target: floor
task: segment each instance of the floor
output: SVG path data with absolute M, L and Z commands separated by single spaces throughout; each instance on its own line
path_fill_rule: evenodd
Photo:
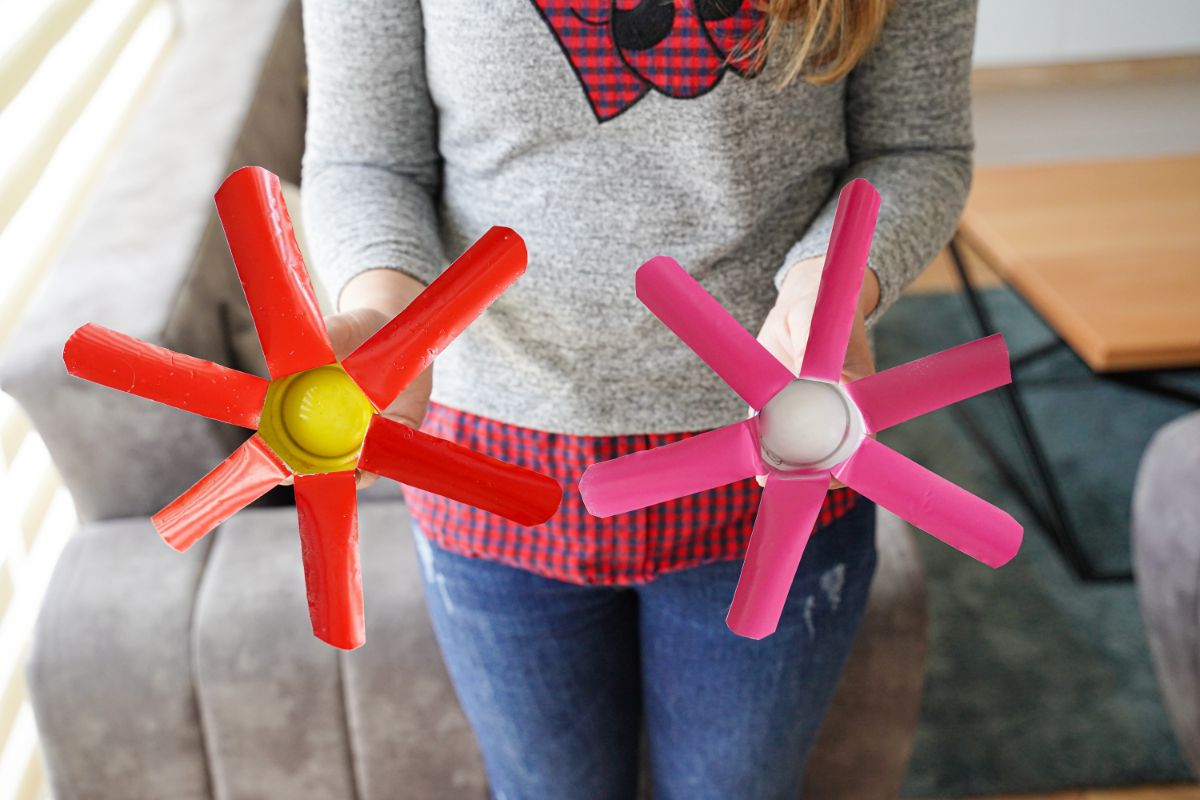
M 1125 79 L 1116 85 L 1080 86 L 1049 85 L 1037 87 L 989 87 L 975 91 L 976 162 L 979 166 L 1070 160 L 1095 160 L 1200 151 L 1200 74 Z M 1089 789 L 1033 795 L 993 796 L 986 800 L 1200 800 L 1200 784 L 1109 789 Z M 909 290 L 915 292 L 956 291 L 960 282 L 946 254 L 942 253 Z M 967 256 L 967 268 L 984 284 L 997 282 L 996 276 Z
M 1200 786 L 1152 786 L 1123 789 L 1083 790 L 1034 795 L 1010 795 L 989 797 L 985 800 L 1200 800 Z

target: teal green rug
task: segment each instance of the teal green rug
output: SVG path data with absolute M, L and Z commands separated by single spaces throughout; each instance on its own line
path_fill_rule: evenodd
M 921 533 L 919 540 L 929 576 L 932 620 L 931 647 L 922 716 L 904 796 L 945 797 L 1183 781 L 1191 779 L 1171 731 L 1156 684 L 1132 583 L 1081 585 L 951 412 L 941 411 L 884 433 L 882 440 L 926 466 L 1008 510 L 1026 526 L 1025 542 L 1016 560 L 994 572 Z M 1068 499 L 1069 509 L 1090 555 L 1105 569 L 1129 568 L 1129 504 L 1138 459 L 1155 430 L 1191 407 L 1093 378 L 1068 352 L 1058 353 L 1024 371 L 1027 401 Z M 976 337 L 977 333 L 958 294 L 904 297 L 877 327 L 878 363 L 883 369 Z M 1052 339 L 1044 325 L 1007 290 L 992 290 L 985 299 L 1014 354 Z M 1000 443 L 1018 453 L 1005 409 L 994 396 L 970 400 L 969 407 Z M 1171 376 L 1189 386 L 1200 387 L 1200 373 Z

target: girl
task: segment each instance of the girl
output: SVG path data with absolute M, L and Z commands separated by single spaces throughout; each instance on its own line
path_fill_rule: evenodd
M 529 529 L 445 499 L 407 490 L 429 609 L 459 699 L 476 733 L 495 798 L 631 798 L 636 790 L 639 737 L 645 732 L 655 798 L 796 798 L 807 757 L 861 618 L 875 562 L 873 506 L 842 487 L 830 491 L 776 634 L 759 642 L 737 638 L 723 624 L 761 493 L 753 479 L 606 520 L 586 514 L 577 487 L 585 466 L 736 421 L 747 412 L 734 394 L 635 299 L 633 270 L 660 252 L 676 258 L 785 364 L 800 365 L 839 188 L 857 176 L 871 180 L 884 199 L 844 374 L 849 379 L 873 371 L 866 330 L 949 238 L 968 190 L 971 162 L 969 74 L 975 10 L 967 0 L 498 0 L 305 0 L 310 100 L 304 179 L 305 216 L 318 270 L 339 304 L 329 328 L 341 357 L 400 309 L 492 224 L 512 227 L 525 238 L 531 256 L 527 273 L 439 358 L 435 377 L 427 374 L 386 410 L 390 416 L 558 479 L 566 492 L 558 515 Z

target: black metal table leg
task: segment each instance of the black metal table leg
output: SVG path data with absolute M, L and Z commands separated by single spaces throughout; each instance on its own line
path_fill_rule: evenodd
M 959 416 L 1004 477 L 1027 505 L 1039 523 L 1045 528 L 1053 543 L 1082 581 L 1129 580 L 1130 573 L 1102 573 L 1092 563 L 1080 545 L 1062 493 L 1042 443 L 1034 427 L 1026 406 L 1014 371 L 1013 382 L 1000 390 L 1015 424 L 1021 449 L 1040 487 L 1043 498 L 1039 503 L 1025 486 L 1017 472 L 987 435 L 982 426 L 964 409 L 958 409 Z M 981 334 L 987 336 L 997 332 L 989 314 L 965 266 L 957 240 L 952 240 L 948 247 L 951 260 L 961 280 L 964 296 Z
M 1108 380 L 1115 383 L 1195 406 L 1200 406 L 1200 393 L 1180 387 L 1171 385 L 1155 379 L 1144 373 L 1110 373 L 1102 376 Z

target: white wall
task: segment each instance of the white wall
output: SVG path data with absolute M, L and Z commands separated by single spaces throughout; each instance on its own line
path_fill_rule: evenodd
M 1200 54 L 1200 0 L 980 0 L 975 63 L 983 67 L 1094 61 L 1189 54 Z

